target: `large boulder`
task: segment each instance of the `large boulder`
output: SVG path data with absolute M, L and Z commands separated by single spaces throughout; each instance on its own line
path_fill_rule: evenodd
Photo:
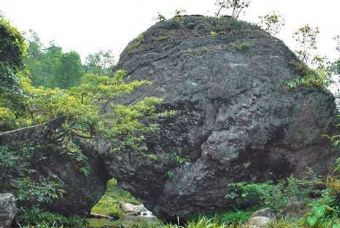
M 123 151 L 113 156 L 107 154 L 105 160 L 108 172 L 117 179 L 120 184 L 138 198 L 157 215 L 167 219 L 178 217 L 185 218 L 196 213 L 213 212 L 225 209 L 232 206 L 233 202 L 225 197 L 228 192 L 228 185 L 235 182 L 272 180 L 301 174 L 309 167 L 321 175 L 326 172 L 335 155 L 330 143 L 324 134 L 334 135 L 337 114 L 333 95 L 324 88 L 305 88 L 287 89 L 287 83 L 301 76 L 295 66 L 300 64 L 296 57 L 281 40 L 271 36 L 256 26 L 227 17 L 217 18 L 198 16 L 184 16 L 156 24 L 130 43 L 121 55 L 117 68 L 121 68 L 127 70 L 127 80 L 144 79 L 152 81 L 152 85 L 141 88 L 124 99 L 124 103 L 131 103 L 147 96 L 156 96 L 164 98 L 164 103 L 159 106 L 161 110 L 176 110 L 176 116 L 161 119 L 159 131 L 147 137 L 146 144 L 149 155 L 138 151 Z M 103 154 L 105 150 L 105 143 L 98 143 Z
M 17 211 L 16 207 L 15 198 L 12 194 L 8 193 L 0 193 L 0 228 L 8 228 L 10 227 L 15 216 Z

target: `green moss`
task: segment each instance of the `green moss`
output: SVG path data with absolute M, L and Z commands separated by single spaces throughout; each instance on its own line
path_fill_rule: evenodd
M 91 212 L 93 213 L 111 216 L 114 217 L 120 218 L 123 216 L 123 212 L 120 207 L 120 203 L 125 202 L 136 204 L 140 204 L 130 193 L 125 191 L 117 185 L 117 181 L 113 179 L 108 182 L 108 183 L 106 192 L 99 202 L 93 207 Z
M 222 17 L 217 18 L 216 28 L 215 32 L 216 32 L 219 34 L 225 34 L 231 31 L 236 30 L 248 29 L 252 27 L 256 28 L 253 26 L 246 22 L 245 21 L 237 20 L 234 18 L 228 16 L 224 16 Z
M 235 42 L 231 44 L 233 48 L 234 48 L 238 51 L 241 51 L 242 52 L 250 49 L 253 45 L 254 44 L 248 41 L 238 41 L 236 42 Z
M 136 39 L 130 44 L 128 45 L 127 49 L 129 52 L 139 47 L 140 47 L 140 46 L 144 40 L 144 36 L 145 35 L 141 34 L 139 35 L 138 35 Z
M 158 42 L 164 41 L 170 38 L 164 35 L 159 35 L 161 36 L 157 36 L 154 40 Z
M 92 228 L 115 228 L 122 227 L 122 223 L 121 220 L 117 220 L 101 219 L 90 218 L 86 220 L 88 224 L 87 227 Z
M 210 32 L 211 37 L 216 38 L 218 34 L 217 32 L 213 31 Z

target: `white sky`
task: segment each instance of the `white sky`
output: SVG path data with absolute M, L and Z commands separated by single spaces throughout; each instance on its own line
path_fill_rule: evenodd
M 103 49 L 113 49 L 117 60 L 120 53 L 129 41 L 155 23 L 154 19 L 158 12 L 167 17 L 173 16 L 175 9 L 185 9 L 187 14 L 194 14 L 213 15 L 216 9 L 214 4 L 215 0 L 0 0 L 0 11 L 16 26 L 22 31 L 35 30 L 45 44 L 52 39 L 66 50 L 74 50 L 80 53 L 83 58 L 88 54 Z M 294 50 L 294 44 L 291 35 L 297 28 L 307 23 L 319 26 L 321 32 L 320 45 L 322 53 L 335 57 L 335 43 L 331 38 L 340 33 L 340 0 L 252 0 L 251 6 L 241 18 L 255 22 L 259 16 L 274 10 L 280 12 L 285 18 L 286 26 L 279 36 Z

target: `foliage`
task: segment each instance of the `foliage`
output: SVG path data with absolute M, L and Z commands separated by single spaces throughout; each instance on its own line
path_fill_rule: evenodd
M 78 53 L 73 51 L 70 52 L 64 53 L 63 52 L 61 56 L 60 57 L 58 64 L 56 65 L 55 74 L 52 80 L 52 85 L 53 87 L 66 88 L 70 88 L 70 87 L 79 85 L 81 81 L 83 74 L 83 69 L 80 57 Z
M 54 200 L 59 198 L 64 192 L 60 183 L 52 180 L 46 179 L 45 178 L 39 181 L 40 182 L 34 181 L 28 177 L 23 177 L 16 180 L 16 186 L 15 186 L 19 191 L 16 195 L 16 199 L 19 201 L 29 201 L 33 200 L 37 202 L 38 203 L 52 203 L 53 201 Z
M 43 211 L 35 207 L 27 209 L 28 208 L 23 208 L 19 210 L 18 215 L 16 218 L 16 223 L 24 227 L 46 228 L 59 227 L 72 227 L 76 228 L 85 227 L 86 223 L 85 219 L 75 216 L 66 217 L 62 215 Z
M 330 67 L 330 71 L 335 74 L 340 74 L 340 59 L 339 57 L 333 62 L 332 63 Z M 338 35 L 334 37 L 334 41 L 336 42 L 336 49 L 339 55 L 340 51 L 340 35 Z
M 173 17 L 175 21 L 180 22 L 183 15 L 183 13 L 184 15 L 186 11 L 182 9 L 176 9 L 174 15 L 174 17 Z
M 129 44 L 126 49 L 127 49 L 128 53 L 129 52 L 139 47 L 140 47 L 140 46 L 144 40 L 144 35 L 142 34 L 138 35 L 132 42 L 132 43 Z
M 17 29 L 10 25 L 9 21 L 1 16 L 0 17 L 0 82 L 0 131 L 8 129 L 13 125 L 13 122 L 16 116 L 20 114 L 23 108 L 22 101 L 24 96 L 23 92 L 20 87 L 20 82 L 21 78 L 18 74 L 23 68 L 22 56 L 26 53 L 26 43 L 23 37 Z
M 324 190 L 321 198 L 311 203 L 311 210 L 309 214 L 307 216 L 305 222 L 309 227 L 316 227 L 314 228 L 321 227 L 329 227 L 336 228 L 340 227 L 340 223 L 338 217 L 339 219 L 340 212 L 338 203 L 335 198 L 329 190 L 330 189 L 325 189 L 327 190 Z
M 214 31 L 211 31 L 210 34 L 213 38 L 216 38 L 218 34 L 218 33 Z
M 226 213 L 218 214 L 213 217 L 214 221 L 220 224 L 233 225 L 240 225 L 246 222 L 250 217 L 252 213 L 253 212 L 245 211 L 237 211 L 233 212 L 230 212 Z
M 285 181 L 274 184 L 272 182 L 256 183 L 249 183 L 243 182 L 237 183 L 233 183 L 229 185 L 229 191 L 225 198 L 235 201 L 235 209 L 242 209 L 246 208 L 257 209 L 267 207 L 273 208 L 272 209 L 277 212 L 280 212 L 286 208 L 291 206 L 298 202 L 307 202 L 310 194 L 315 191 L 310 184 L 314 183 L 303 179 L 301 180 L 291 177 Z
M 215 4 L 218 8 L 217 12 L 216 13 L 216 17 L 219 17 L 223 11 L 227 11 L 227 15 L 232 17 L 236 19 L 238 19 L 238 18 L 242 11 L 249 7 L 250 3 L 250 0 L 216 0 Z
M 260 19 L 259 26 L 266 31 L 273 35 L 275 35 L 279 34 L 283 27 L 284 27 L 285 23 L 283 16 L 276 12 L 272 12 L 258 18 Z
M 56 137 L 62 141 L 71 142 L 74 136 L 85 138 L 91 138 L 97 136 L 101 136 L 110 140 L 116 145 L 115 149 L 118 150 L 124 146 L 136 148 L 142 144 L 144 138 L 143 133 L 155 130 L 157 126 L 152 121 L 167 114 L 163 113 L 157 113 L 156 106 L 161 100 L 154 97 L 147 97 L 133 104 L 127 105 L 123 105 L 116 102 L 116 98 L 120 96 L 132 93 L 138 87 L 149 84 L 147 81 L 134 81 L 127 83 L 124 82 L 125 71 L 118 70 L 113 77 L 101 76 L 90 74 L 85 75 L 82 84 L 77 87 L 71 88 L 67 90 L 63 89 L 53 89 L 28 87 L 27 91 L 30 96 L 27 105 L 31 113 L 32 123 L 39 123 L 63 116 L 65 120 L 63 127 L 58 133 Z
M 299 87 L 310 87 L 325 88 L 330 84 L 329 73 L 326 69 L 322 68 L 317 69 L 313 70 L 306 65 L 306 64 L 299 62 L 293 62 L 289 63 L 292 65 L 294 69 L 294 70 L 301 76 L 297 78 L 288 82 L 287 83 L 287 87 L 290 89 L 295 89 Z
M 13 191 L 19 203 L 26 202 L 33 202 L 37 204 L 45 203 L 49 203 L 61 196 L 64 192 L 60 183 L 51 178 L 34 179 L 34 174 L 36 171 L 32 162 L 32 158 L 39 152 L 39 148 L 23 146 L 19 149 L 18 147 L 15 151 L 6 146 L 0 146 L 0 174 L 1 172 L 0 181 L 0 191 L 9 190 Z
M 239 30 L 256 29 L 256 28 L 249 24 L 243 21 L 235 19 L 236 18 L 222 16 L 222 17 L 217 18 L 217 21 L 215 29 L 216 30 L 209 34 L 213 36 L 213 37 L 217 37 L 217 35 L 228 35 L 228 33 L 234 31 Z
M 232 44 L 233 48 L 235 48 L 237 50 L 243 52 L 241 51 L 245 51 L 249 49 L 250 49 L 253 44 L 251 42 L 247 41 L 238 41 L 233 43 Z
M 112 71 L 115 64 L 115 60 L 114 58 L 113 51 L 111 50 L 102 50 L 95 53 L 91 54 L 90 54 L 86 57 L 84 67 L 85 73 L 90 73 L 100 75 L 113 75 Z
M 154 19 L 158 22 L 162 22 L 166 21 L 166 17 L 162 15 L 162 14 L 158 12 L 156 18 Z
M 298 29 L 293 35 L 294 40 L 297 42 L 297 50 L 295 50 L 295 52 L 300 60 L 306 64 L 319 69 L 321 68 L 325 68 L 326 66 L 325 57 L 320 56 L 317 52 L 318 52 L 318 36 L 320 32 L 318 27 L 313 27 L 307 24 Z
M 209 219 L 205 217 L 202 217 L 197 220 L 191 221 L 189 221 L 185 226 L 185 228 L 226 228 L 223 224 L 219 224 L 213 221 L 213 219 Z M 168 224 L 168 225 L 163 226 L 163 228 L 179 228 L 183 226 L 175 225 Z
M 78 53 L 74 51 L 67 52 L 63 52 L 62 48 L 58 46 L 53 42 L 52 42 L 46 47 L 43 46 L 38 36 L 35 32 L 31 31 L 27 41 L 29 41 L 28 54 L 25 59 L 25 63 L 30 73 L 30 77 L 32 82 L 32 85 L 37 86 L 42 86 L 52 88 L 58 87 L 61 88 L 67 88 L 79 85 L 83 74 L 83 68 L 80 57 Z

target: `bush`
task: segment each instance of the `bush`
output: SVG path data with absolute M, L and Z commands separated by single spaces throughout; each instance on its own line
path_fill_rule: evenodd
M 17 216 L 16 221 L 20 226 L 35 227 L 35 228 L 60 227 L 71 227 L 78 228 L 85 227 L 86 225 L 86 220 L 77 216 L 66 217 L 62 215 L 43 211 L 37 208 L 33 207 L 32 208 L 20 209 Z
M 214 220 L 214 221 L 220 223 L 218 224 L 235 225 L 239 225 L 244 223 L 249 220 L 250 216 L 251 216 L 252 212 L 246 211 L 238 211 L 234 212 L 231 212 L 220 214 L 215 215 Z
M 269 207 L 276 212 L 282 212 L 286 208 L 294 205 L 300 202 L 307 202 L 311 200 L 310 197 L 312 195 L 318 194 L 318 190 L 313 188 L 316 180 L 298 179 L 291 177 L 284 181 L 275 184 L 271 182 L 259 183 L 249 183 L 243 182 L 237 183 L 233 183 L 229 185 L 229 192 L 225 197 L 235 202 L 235 209 L 253 209 L 255 210 L 260 208 Z

